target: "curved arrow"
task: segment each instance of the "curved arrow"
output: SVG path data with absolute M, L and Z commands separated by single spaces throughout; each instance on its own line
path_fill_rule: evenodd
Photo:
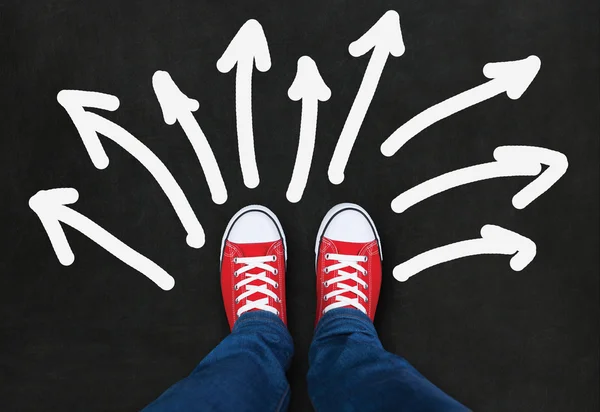
M 105 249 L 119 259 L 147 277 L 164 290 L 171 290 L 175 283 L 173 278 L 163 269 L 116 238 L 104 229 L 86 217 L 66 206 L 74 203 L 78 200 L 79 194 L 75 188 L 57 188 L 59 189 L 44 190 L 40 191 L 30 198 L 29 203 L 30 208 L 37 214 L 49 238 L 59 262 L 67 267 L 74 262 L 74 255 L 62 227 L 61 222 L 77 230 Z
M 544 148 L 529 146 L 500 146 L 494 150 L 495 161 L 464 168 L 443 174 L 418 185 L 396 197 L 391 204 L 392 210 L 397 213 L 401 213 L 418 203 L 428 198 L 445 191 L 462 185 L 493 178 L 521 176 L 539 176 L 514 196 L 512 201 L 514 208 L 523 209 L 545 192 L 564 175 L 568 167 L 568 160 L 564 154 Z M 542 164 L 549 166 L 544 172 L 540 174 Z
M 259 71 L 266 72 L 271 68 L 271 61 L 267 41 L 260 23 L 254 19 L 250 19 L 241 27 L 217 63 L 217 69 L 224 74 L 228 72 L 237 65 L 235 86 L 236 104 L 236 123 L 238 139 L 238 146 L 240 162 L 244 183 L 249 188 L 256 188 L 260 182 L 255 155 L 252 116 L 252 74 L 254 64 Z
M 301 121 L 298 148 L 296 159 L 286 196 L 290 202 L 295 203 L 301 199 L 307 182 L 314 150 L 315 143 L 319 101 L 326 101 L 331 97 L 331 92 L 321 77 L 315 62 L 309 56 L 302 56 L 297 62 L 297 74 L 288 92 L 288 97 L 294 101 L 302 101 Z
M 158 71 L 154 73 L 152 80 L 154 90 L 162 110 L 165 123 L 172 125 L 178 121 L 192 145 L 204 173 L 211 195 L 213 202 L 217 204 L 223 204 L 227 199 L 227 191 L 216 159 L 207 139 L 195 118 L 193 114 L 199 108 L 199 104 L 197 100 L 188 98 L 178 87 L 174 82 L 168 72 L 164 71 Z
M 137 159 L 152 175 L 161 187 L 169 199 L 187 233 L 186 243 L 191 247 L 198 248 L 204 246 L 205 236 L 203 228 L 197 219 L 185 195 L 167 168 L 153 152 L 126 130 L 120 126 L 94 113 L 84 111 L 85 107 L 114 111 L 119 107 L 119 101 L 117 97 L 102 93 L 74 90 L 63 90 L 58 93 L 57 100 L 66 110 L 76 127 L 94 165 L 99 169 L 103 169 L 108 166 L 109 160 L 99 140 L 98 133 L 103 135 L 112 140 Z
M 521 97 L 536 76 L 541 66 L 541 61 L 537 56 L 533 55 L 521 60 L 486 64 L 483 69 L 483 73 L 490 81 L 459 94 L 427 109 L 411 119 L 399 128 L 381 144 L 381 152 L 386 156 L 392 156 L 406 143 L 416 135 L 428 127 L 437 122 L 469 107 L 506 92 L 509 98 L 515 100 Z
M 374 95 L 384 67 L 389 56 L 399 57 L 404 53 L 405 49 L 397 11 L 390 10 L 385 13 L 362 37 L 349 45 L 349 52 L 354 57 L 360 57 L 373 48 L 373 52 L 362 81 L 335 148 L 328 170 L 328 176 L 331 183 L 340 184 L 344 179 L 344 171 L 357 136 Z
M 460 258 L 484 254 L 492 254 L 513 255 L 510 261 L 511 268 L 515 271 L 521 271 L 533 260 L 536 254 L 536 246 L 534 242 L 527 238 L 509 230 L 493 225 L 484 225 L 481 230 L 481 238 L 462 241 L 433 249 L 416 256 L 394 268 L 393 275 L 395 279 L 402 282 L 428 268 Z

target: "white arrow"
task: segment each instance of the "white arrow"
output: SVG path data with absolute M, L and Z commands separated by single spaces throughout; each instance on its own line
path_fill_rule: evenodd
M 392 156 L 407 142 L 416 135 L 428 127 L 437 122 L 469 107 L 506 92 L 509 98 L 515 100 L 521 97 L 536 76 L 541 66 L 541 60 L 536 56 L 532 55 L 522 60 L 486 64 L 483 69 L 483 75 L 492 80 L 461 93 L 427 109 L 411 119 L 399 128 L 381 144 L 381 152 L 386 156 Z
M 167 168 L 153 152 L 126 130 L 120 126 L 94 113 L 84 111 L 85 107 L 111 111 L 115 111 L 119 106 L 119 99 L 112 95 L 94 92 L 74 90 L 61 90 L 57 96 L 57 100 L 66 110 L 76 127 L 94 165 L 99 169 L 103 169 L 108 166 L 109 160 L 99 140 L 98 133 L 103 135 L 112 140 L 137 159 L 153 176 L 167 196 L 184 227 L 187 233 L 186 241 L 189 246 L 196 248 L 202 247 L 205 241 L 204 231 L 188 201 L 185 195 Z
M 237 65 L 235 86 L 236 104 L 236 122 L 238 141 L 238 146 L 240 162 L 244 183 L 249 188 L 255 188 L 260 182 L 255 155 L 252 116 L 252 74 L 254 64 L 259 71 L 266 72 L 271 68 L 271 61 L 267 41 L 262 27 L 258 21 L 250 19 L 238 31 L 221 57 L 217 62 L 217 69 L 224 74 L 230 71 Z
M 72 188 L 57 188 L 59 189 L 43 190 L 30 197 L 29 206 L 38 216 L 49 238 L 56 255 L 61 264 L 68 266 L 74 262 L 74 255 L 65 234 L 61 223 L 68 225 L 80 232 L 122 261 L 147 277 L 164 290 L 171 290 L 175 283 L 173 278 L 163 269 L 125 244 L 101 227 L 83 215 L 66 206 L 75 203 L 78 199 L 79 195 L 76 189 Z
M 527 238 L 509 230 L 493 225 L 484 225 L 481 230 L 481 238 L 463 241 L 439 247 L 420 254 L 401 264 L 396 266 L 392 272 L 395 279 L 402 282 L 422 271 L 431 267 L 460 258 L 465 257 L 486 254 L 514 255 L 510 260 L 510 266 L 515 271 L 521 271 L 533 260 L 536 254 L 536 246 L 534 242 Z
M 165 123 L 172 125 L 178 121 L 188 138 L 197 156 L 207 181 L 213 202 L 217 204 L 223 204 L 227 199 L 227 191 L 216 159 L 207 139 L 195 118 L 193 114 L 199 108 L 199 104 L 197 100 L 188 98 L 178 87 L 174 82 L 168 72 L 164 71 L 158 71 L 154 73 L 152 80 L 154 90 L 162 110 Z
M 514 196 L 512 202 L 515 208 L 522 209 L 529 205 L 534 200 L 545 192 L 561 178 L 568 168 L 568 160 L 564 154 L 544 148 L 529 146 L 500 146 L 494 150 L 495 161 L 464 168 L 443 174 L 418 185 L 396 197 L 391 204 L 392 210 L 397 213 L 401 213 L 418 203 L 428 198 L 445 191 L 462 185 L 493 178 L 521 176 L 537 176 L 541 171 L 541 164 L 548 165 L 547 169 L 532 182 Z
M 344 179 L 344 171 L 357 136 L 375 92 L 384 67 L 390 54 L 396 57 L 401 56 L 405 50 L 398 14 L 396 11 L 390 10 L 385 13 L 365 34 L 349 45 L 349 53 L 354 57 L 360 57 L 373 49 L 372 55 L 365 72 L 364 76 L 337 143 L 328 170 L 328 176 L 331 183 L 340 184 Z
M 298 60 L 296 77 L 288 91 L 288 97 L 294 101 L 302 100 L 301 121 L 298 148 L 296 159 L 286 196 L 290 202 L 295 203 L 301 199 L 307 183 L 314 150 L 318 112 L 318 101 L 327 101 L 332 93 L 323 80 L 314 61 L 309 56 L 303 56 Z

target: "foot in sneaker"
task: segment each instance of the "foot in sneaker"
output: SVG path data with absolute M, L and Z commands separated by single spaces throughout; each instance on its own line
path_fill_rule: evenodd
M 364 313 L 373 321 L 375 314 L 380 292 L 382 274 L 381 270 L 382 258 L 380 240 L 373 222 L 367 212 L 358 205 L 347 203 L 343 203 L 332 208 L 326 215 L 320 226 L 315 246 L 317 285 L 317 308 L 316 325 L 324 314 L 331 310 L 338 308 L 354 308 Z
M 276 216 L 267 207 L 252 205 L 244 208 L 234 215 L 227 226 L 223 239 L 221 249 L 221 289 L 228 321 L 231 329 L 238 318 L 244 313 L 261 310 L 267 311 L 276 315 L 287 325 L 285 297 L 285 272 L 287 257 L 287 252 L 285 238 L 281 225 Z

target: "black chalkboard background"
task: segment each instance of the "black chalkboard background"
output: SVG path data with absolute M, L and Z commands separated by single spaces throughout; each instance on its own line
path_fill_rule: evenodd
M 249 203 L 263 203 L 279 216 L 289 241 L 288 286 L 289 327 L 297 347 L 290 375 L 293 411 L 311 410 L 305 379 L 315 309 L 313 245 L 320 219 L 331 206 L 344 200 L 359 203 L 371 213 L 382 237 L 385 258 L 382 297 L 375 324 L 386 349 L 404 356 L 435 383 L 474 411 L 598 411 L 599 202 L 598 156 L 599 152 L 598 3 L 592 0 L 332 1 L 83 1 L 51 0 L 43 1 L 3 1 L 0 6 L 1 84 L 2 250 L 0 285 L 0 411 L 138 411 L 188 372 L 229 332 L 220 295 L 218 258 L 220 237 L 230 216 Z M 101 138 L 111 163 L 105 171 L 94 168 L 71 120 L 55 98 L 60 89 L 80 89 L 115 94 L 122 102 L 117 112 L 101 114 L 130 131 L 162 159 L 182 187 L 206 231 L 207 244 L 199 251 L 186 246 L 184 230 L 166 197 L 149 173 L 129 154 L 107 139 Z M 494 179 L 461 187 L 438 195 L 399 215 L 390 210 L 390 199 L 408 188 L 447 171 L 492 160 L 493 149 L 506 143 L 539 146 L 565 153 L 571 165 L 561 180 L 524 210 L 513 209 L 510 198 L 532 178 Z M 28 199 L 40 189 L 76 187 L 81 197 L 73 207 L 167 270 L 176 280 L 175 288 L 167 293 L 75 230 L 64 229 L 77 259 L 71 267 L 60 266 L 37 216 L 28 208 Z M 399 11 L 407 53 L 388 61 L 350 159 L 344 183 L 336 187 L 327 181 L 328 162 L 371 55 L 353 59 L 346 48 L 390 8 Z M 235 126 L 234 73 L 220 74 L 214 65 L 241 25 L 254 17 L 265 29 L 273 64 L 267 73 L 254 72 L 253 89 L 255 141 L 261 184 L 255 190 L 244 187 L 238 161 Z M 427 107 L 486 81 L 481 69 L 486 62 L 522 59 L 533 53 L 541 58 L 543 68 L 524 95 L 515 102 L 502 94 L 422 131 L 392 158 L 383 158 L 378 147 L 400 125 Z M 523 272 L 512 272 L 506 256 L 473 256 L 434 267 L 401 284 L 391 274 L 393 266 L 431 248 L 475 237 L 486 222 L 501 226 L 533 239 L 539 251 L 535 259 Z M 301 203 L 291 205 L 285 197 L 297 146 L 301 104 L 286 97 L 300 55 L 313 57 L 333 97 L 320 105 L 316 152 L 307 188 Z M 185 94 L 201 102 L 195 116 L 211 143 L 230 193 L 225 205 L 214 205 L 196 157 L 180 126 L 166 126 L 150 80 L 156 70 L 167 70 Z

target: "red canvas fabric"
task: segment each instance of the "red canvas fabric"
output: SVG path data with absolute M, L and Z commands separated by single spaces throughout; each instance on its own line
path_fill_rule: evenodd
M 380 292 L 382 274 L 380 250 L 376 239 L 370 242 L 364 243 L 356 243 L 333 240 L 323 237 L 319 246 L 317 261 L 317 280 L 316 284 L 317 302 L 317 306 L 315 326 L 323 315 L 322 310 L 333 301 L 332 300 L 324 301 L 324 295 L 338 289 L 337 283 L 330 284 L 326 288 L 323 283 L 338 276 L 337 271 L 332 271 L 325 273 L 324 269 L 328 266 L 334 265 L 335 261 L 325 260 L 325 254 L 330 253 L 363 256 L 367 256 L 367 262 L 359 262 L 359 265 L 367 270 L 367 276 L 361 277 L 368 283 L 368 289 L 358 286 L 368 298 L 368 302 L 360 302 L 366 307 L 368 317 L 373 321 L 375 314 Z M 347 292 L 337 296 L 344 296 L 348 298 L 356 298 L 357 296 L 351 292 Z M 358 282 L 345 281 L 345 283 L 351 286 L 356 286 Z M 347 271 L 353 269 L 344 269 Z
M 287 325 L 287 318 L 285 294 L 285 254 L 283 240 L 278 240 L 274 242 L 244 244 L 240 244 L 226 241 L 223 253 L 221 268 L 221 289 L 228 321 L 231 329 L 237 319 L 237 311 L 245 304 L 247 299 L 254 301 L 268 297 L 269 299 L 269 305 L 278 310 L 280 319 Z M 233 272 L 245 265 L 235 263 L 233 258 L 240 257 L 246 257 L 267 256 L 274 255 L 277 257 L 276 261 L 265 263 L 279 270 L 277 275 L 266 272 L 268 276 L 278 282 L 278 288 L 268 285 L 269 290 L 273 291 L 279 298 L 281 302 L 276 302 L 273 298 L 258 292 L 243 300 L 236 304 L 234 300 L 245 291 L 245 285 L 236 291 L 234 287 L 236 283 L 243 279 L 246 274 L 256 274 L 263 271 L 260 269 L 255 269 L 241 274 L 235 277 Z M 247 285 L 264 286 L 264 282 L 254 280 Z M 258 310 L 252 308 L 249 312 Z

